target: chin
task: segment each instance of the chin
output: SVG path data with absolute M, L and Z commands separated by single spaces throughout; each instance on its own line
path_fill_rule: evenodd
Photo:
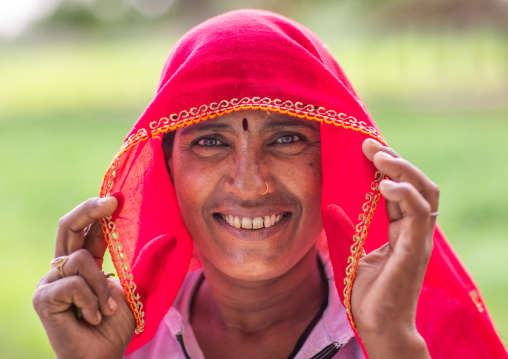
M 291 259 L 284 256 L 279 256 L 272 254 L 268 255 L 264 255 L 257 253 L 238 253 L 230 257 L 226 258 L 222 261 L 222 268 L 218 268 L 220 271 L 232 278 L 245 281 L 260 281 L 274 279 L 284 274 L 292 268 L 297 263 L 292 263 Z
M 276 278 L 282 275 L 290 269 L 294 263 L 289 263 L 288 258 L 283 258 L 274 254 L 266 255 L 258 253 L 246 253 L 241 251 L 234 253 L 230 251 L 227 256 L 223 256 L 219 261 L 209 262 L 214 267 L 228 277 L 238 280 L 251 282 L 267 280 Z

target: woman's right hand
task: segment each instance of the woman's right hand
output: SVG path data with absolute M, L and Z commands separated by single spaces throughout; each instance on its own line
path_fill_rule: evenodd
M 100 268 L 107 245 L 103 236 L 99 219 L 111 215 L 119 205 L 115 197 L 92 198 L 79 205 L 59 221 L 56 240 L 55 258 L 68 255 L 68 259 L 61 268 L 63 278 L 56 268 L 52 268 L 46 276 L 41 279 L 33 296 L 33 303 L 46 331 L 53 349 L 58 358 L 122 358 L 135 329 L 135 321 L 121 285 L 118 280 L 106 278 Z M 76 307 L 81 309 L 82 319 L 76 318 Z

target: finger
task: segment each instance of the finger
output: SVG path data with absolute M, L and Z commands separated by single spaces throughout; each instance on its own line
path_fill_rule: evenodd
M 403 216 L 403 214 L 398 204 L 398 203 L 390 201 L 386 198 L 385 199 L 385 208 L 389 222 L 392 222 L 401 219 Z
M 116 309 L 116 303 L 112 297 L 107 280 L 102 272 L 96 264 L 91 254 L 86 249 L 81 249 L 71 254 L 66 262 L 61 268 L 65 278 L 76 276 L 82 277 L 88 287 L 89 287 L 97 298 L 100 311 L 107 316 L 112 315 Z M 46 277 L 41 280 L 40 284 L 47 284 L 60 281 L 61 277 L 58 271 L 54 268 L 52 268 Z
M 404 174 L 401 170 L 400 166 L 396 167 L 394 173 L 390 173 L 384 168 L 377 168 L 379 169 L 393 179 L 397 181 L 403 181 L 412 183 L 411 177 L 414 177 L 418 179 L 421 177 L 426 180 L 426 182 L 420 181 L 413 183 L 420 191 L 425 190 L 424 185 L 431 181 L 427 178 L 423 172 L 406 160 L 402 159 L 394 150 L 386 146 L 384 146 L 379 142 L 370 138 L 363 141 L 362 148 L 364 153 L 368 159 L 377 163 L 378 160 L 375 161 L 376 154 L 380 152 L 379 156 L 383 159 L 396 159 L 391 163 L 397 163 L 397 160 L 401 165 L 405 165 L 411 169 L 410 177 L 405 179 Z M 390 156 L 385 156 L 386 154 Z
M 396 152 L 396 151 L 389 147 L 383 145 L 379 142 L 371 138 L 367 138 L 362 144 L 362 149 L 366 157 L 371 161 L 373 161 L 374 156 L 378 151 L 384 152 L 389 154 L 393 157 L 400 157 Z
M 407 288 L 400 293 L 410 298 L 417 298 L 421 288 L 421 284 L 426 272 L 433 246 L 432 235 L 434 230 L 435 218 L 430 217 L 430 205 L 416 189 L 408 183 L 399 183 L 384 179 L 380 184 L 380 191 L 388 200 L 398 203 L 403 214 L 403 218 L 390 224 L 391 228 L 399 233 L 395 236 L 389 236 L 389 240 L 391 251 L 390 259 L 386 265 L 387 280 L 393 284 L 397 283 L 396 288 Z
M 407 183 L 399 183 L 384 179 L 380 184 L 380 190 L 388 200 L 398 203 L 403 213 L 403 219 L 390 223 L 390 228 L 398 232 L 397 236 L 388 236 L 391 250 L 390 260 L 386 263 L 385 270 L 386 275 L 385 280 L 393 286 L 393 293 L 397 299 L 403 302 L 408 298 L 418 298 L 431 254 L 433 246 L 432 236 L 435 220 L 430 215 L 430 205 L 414 187 Z
M 74 305 L 81 309 L 82 316 L 85 321 L 93 325 L 98 325 L 103 319 L 98 307 L 98 299 L 82 277 L 78 276 L 71 276 L 45 285 L 38 288 L 34 295 L 33 300 L 34 306 L 40 317 L 53 320 L 55 316 L 60 315 L 69 317 L 74 315 Z
M 430 216 L 431 206 L 417 189 L 410 184 L 405 182 L 399 183 L 389 180 L 382 180 L 379 187 L 382 194 L 389 200 L 398 204 L 403 215 L 400 223 L 391 223 L 398 227 L 398 238 L 404 238 L 404 248 L 417 256 L 422 248 L 427 253 L 429 242 L 432 242 L 432 235 L 436 217 Z
M 94 259 L 98 267 L 102 268 L 104 257 L 105 252 L 107 248 L 107 243 L 105 239 L 102 231 L 102 227 L 100 221 L 96 221 L 91 225 L 90 229 L 85 237 L 84 241 L 83 248 L 89 251 Z
M 367 138 L 362 144 L 362 149 L 365 155 L 369 160 L 373 161 L 376 153 L 381 152 L 387 153 L 393 157 L 398 158 L 399 156 L 396 151 L 389 147 L 383 145 L 379 142 L 371 138 Z M 389 201 L 386 201 L 385 205 L 387 214 L 390 221 L 396 220 L 402 218 L 402 213 L 399 208 L 397 204 Z
M 83 247 L 84 239 L 84 232 L 86 228 L 100 218 L 110 215 L 115 211 L 118 201 L 113 197 L 106 197 L 102 198 L 92 198 L 79 205 L 70 212 L 61 218 L 58 225 L 55 250 L 55 257 L 69 254 Z
M 431 205 L 432 211 L 437 211 L 439 200 L 439 189 L 421 170 L 406 160 L 401 158 L 395 158 L 388 153 L 379 151 L 374 156 L 374 165 L 382 172 L 389 176 L 393 180 L 399 182 L 405 182 L 409 183 L 415 187 Z

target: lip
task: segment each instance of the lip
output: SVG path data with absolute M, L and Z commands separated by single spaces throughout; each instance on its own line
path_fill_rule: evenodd
M 265 240 L 286 228 L 292 216 L 292 212 L 284 212 L 285 213 L 284 217 L 278 222 L 274 225 L 267 228 L 265 227 L 257 229 L 252 229 L 236 228 L 231 226 L 225 221 L 220 217 L 219 213 L 215 212 L 213 215 L 213 222 L 218 225 L 220 229 L 225 230 L 231 235 L 236 238 L 241 240 L 252 241 L 261 241 Z M 283 212 L 276 212 L 273 214 Z M 274 211 L 270 211 L 271 214 Z M 222 212 L 221 212 L 223 214 L 227 214 Z

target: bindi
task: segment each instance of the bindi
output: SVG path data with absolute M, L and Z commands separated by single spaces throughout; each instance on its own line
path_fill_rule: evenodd
M 247 131 L 248 129 L 248 122 L 246 118 L 243 118 L 242 125 L 244 131 Z

